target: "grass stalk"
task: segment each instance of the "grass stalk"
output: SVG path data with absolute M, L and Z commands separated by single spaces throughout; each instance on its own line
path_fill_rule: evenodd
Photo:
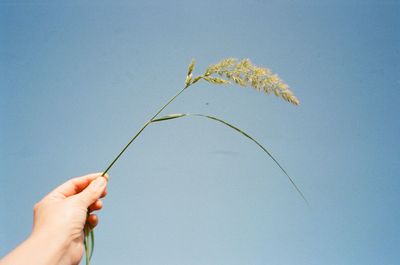
M 242 130 L 223 120 L 209 115 L 199 114 L 173 114 L 157 118 L 158 115 L 180 95 L 189 87 L 202 79 L 212 84 L 220 85 L 227 84 L 231 82 L 244 87 L 251 87 L 258 91 L 267 93 L 268 94 L 272 93 L 290 103 L 298 105 L 299 101 L 289 89 L 287 85 L 276 75 L 272 74 L 270 70 L 253 65 L 250 60 L 246 59 L 239 61 L 233 58 L 228 58 L 222 60 L 216 64 L 209 66 L 203 74 L 193 78 L 192 75 L 195 63 L 193 59 L 189 66 L 184 88 L 177 93 L 154 114 L 139 130 L 129 141 L 112 161 L 100 176 L 104 176 L 114 165 L 129 147 L 146 128 L 152 123 L 190 116 L 196 116 L 206 118 L 223 124 L 240 133 L 247 138 L 251 140 L 256 144 L 275 162 L 288 178 L 291 183 L 307 204 L 309 203 L 301 191 L 286 171 L 267 149 L 261 145 L 258 141 Z M 94 234 L 93 230 L 86 224 L 85 229 L 84 245 L 86 254 L 86 265 L 89 265 L 94 249 Z

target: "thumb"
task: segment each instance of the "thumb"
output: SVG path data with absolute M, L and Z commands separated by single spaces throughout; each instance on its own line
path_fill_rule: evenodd
M 98 177 L 93 181 L 80 193 L 76 195 L 77 199 L 81 201 L 84 205 L 86 207 L 88 207 L 100 198 L 106 187 L 107 181 L 104 177 Z

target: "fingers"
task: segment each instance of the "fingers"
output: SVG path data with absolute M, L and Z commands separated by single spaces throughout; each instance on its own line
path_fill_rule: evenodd
M 89 208 L 89 212 L 98 211 L 96 210 L 101 210 L 103 206 L 103 204 L 101 200 L 97 200 L 97 201 L 90 205 Z
M 106 189 L 107 182 L 107 178 L 102 177 L 98 177 L 90 183 L 83 191 L 78 194 L 74 195 L 84 207 L 87 208 L 91 205 L 95 203 L 99 198 L 101 198 L 104 193 Z
M 107 187 L 106 187 L 101 196 L 101 198 L 104 198 L 107 194 Z M 107 182 L 108 182 L 108 181 L 107 180 Z
M 65 198 L 79 193 L 87 187 L 91 182 L 103 174 L 101 173 L 92 173 L 94 174 L 89 174 L 84 176 L 71 179 L 58 187 L 52 191 L 49 195 L 53 195 Z M 107 181 L 109 177 L 108 174 L 105 174 L 105 178 Z
M 96 227 L 98 223 L 99 219 L 98 221 L 98 216 L 94 214 L 90 214 L 87 218 L 86 222 L 88 222 L 86 223 L 90 225 L 88 226 L 92 229 Z

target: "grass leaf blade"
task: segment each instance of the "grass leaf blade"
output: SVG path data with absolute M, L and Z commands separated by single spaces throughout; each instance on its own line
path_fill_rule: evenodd
M 90 229 L 90 234 L 89 232 L 90 237 L 91 241 L 90 239 L 91 245 L 90 243 L 91 248 L 90 246 L 90 251 L 89 260 L 91 260 L 93 254 L 94 248 L 94 230 L 92 229 Z
M 308 206 L 309 204 L 307 200 L 304 195 L 287 172 L 269 151 L 255 139 L 251 136 L 242 130 L 235 126 L 223 120 L 213 116 L 201 114 L 196 114 L 183 113 L 179 114 L 173 114 L 161 117 L 157 119 L 155 119 L 151 122 L 157 122 L 169 120 L 179 118 L 191 116 L 194 116 L 201 117 L 213 120 L 223 124 L 238 132 L 255 143 L 257 145 L 275 162 L 287 177 L 293 186 L 300 195 L 305 202 L 306 202 Z
M 90 234 L 89 230 L 87 226 L 85 226 L 84 229 L 84 241 L 85 255 L 86 265 L 89 265 L 90 263 L 91 249 L 90 242 L 89 238 Z
M 164 116 L 163 116 L 159 118 L 155 119 L 152 120 L 152 122 L 166 121 L 167 120 L 179 118 L 189 115 L 187 114 L 172 114 Z

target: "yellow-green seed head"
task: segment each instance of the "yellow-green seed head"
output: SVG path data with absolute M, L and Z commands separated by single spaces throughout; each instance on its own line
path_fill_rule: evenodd
M 239 85 L 245 87 L 251 87 L 258 91 L 270 94 L 273 93 L 277 96 L 293 104 L 298 105 L 299 101 L 289 89 L 288 85 L 275 74 L 273 74 L 269 69 L 260 67 L 253 65 L 249 59 L 238 60 L 233 58 L 226 58 L 215 64 L 209 66 L 204 73 L 203 78 L 210 83 L 219 84 L 230 83 L 222 77 L 230 80 Z M 221 78 L 212 77 L 213 74 L 218 74 Z

